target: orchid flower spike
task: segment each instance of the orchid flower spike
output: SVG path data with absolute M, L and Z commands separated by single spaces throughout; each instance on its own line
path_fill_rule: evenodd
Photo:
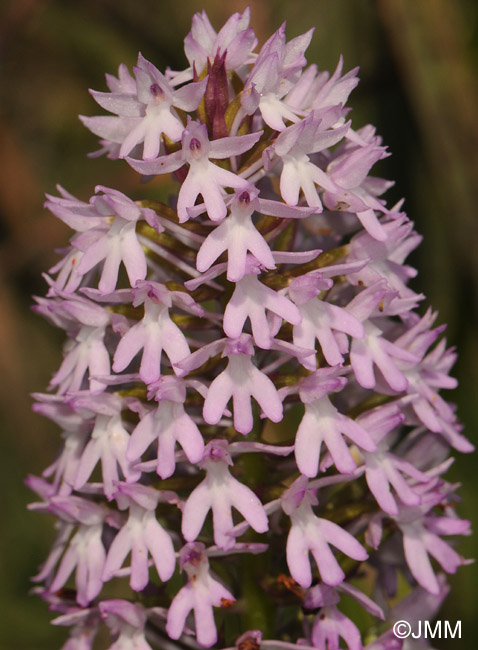
M 163 70 L 140 54 L 132 71 L 120 63 L 117 75 L 106 74 L 106 91 L 91 91 L 92 98 L 108 113 L 80 119 L 100 139 L 99 152 L 152 181 L 146 195 L 138 184 L 134 200 L 119 190 L 98 185 L 89 199 L 77 198 L 61 187 L 44 205 L 73 232 L 46 279 L 46 296 L 36 296 L 34 311 L 65 335 L 62 359 L 46 393 L 36 393 L 34 410 L 58 426 L 60 450 L 40 476 L 29 476 L 26 483 L 36 496 L 30 510 L 57 518 L 53 546 L 34 579 L 36 591 L 56 615 L 53 623 L 70 629 L 63 650 L 93 650 L 96 638 L 111 650 L 170 650 L 207 647 L 229 650 L 396 650 L 403 644 L 392 632 L 396 620 L 427 620 L 435 615 L 449 588 L 446 575 L 469 563 L 446 537 L 469 535 L 470 523 L 459 515 L 459 485 L 446 480 L 452 452 L 472 452 L 454 404 L 443 393 L 458 386 L 451 372 L 458 353 L 443 339 L 444 326 L 412 280 L 418 275 L 407 258 L 423 240 L 399 203 L 388 205 L 385 193 L 394 183 L 374 173 L 390 152 L 373 125 L 360 126 L 348 102 L 358 82 L 358 68 L 346 69 L 342 56 L 332 74 L 305 58 L 314 28 L 288 40 L 285 22 L 261 45 L 251 25 L 251 7 L 214 26 L 204 10 L 195 14 L 184 42 L 185 68 Z M 356 600 L 354 609 L 344 605 L 343 594 Z

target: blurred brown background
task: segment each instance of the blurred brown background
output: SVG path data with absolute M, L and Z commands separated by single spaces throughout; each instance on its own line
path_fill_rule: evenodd
M 426 239 L 411 260 L 421 270 L 416 284 L 449 326 L 447 334 L 450 344 L 459 346 L 460 359 L 454 371 L 461 384 L 454 395 L 469 438 L 477 444 L 478 343 L 476 336 L 477 280 L 477 77 L 477 6 L 474 0 L 256 0 L 205 0 L 201 3 L 191 0 L 6 0 L 0 4 L 0 148 L 3 163 L 0 175 L 0 489 L 2 504 L 0 558 L 0 650 L 48 650 L 60 647 L 65 633 L 48 625 L 51 616 L 41 600 L 27 596 L 29 580 L 46 554 L 53 536 L 52 519 L 24 510 L 31 497 L 22 482 L 27 473 L 39 473 L 53 459 L 59 443 L 56 428 L 30 412 L 30 391 L 43 391 L 60 360 L 61 335 L 30 311 L 31 295 L 46 292 L 41 275 L 55 260 L 54 248 L 65 245 L 70 234 L 62 224 L 42 208 L 45 192 L 55 193 L 56 182 L 86 201 L 97 184 L 111 185 L 139 199 L 141 192 L 137 176 L 124 164 L 103 158 L 88 160 L 86 154 L 97 149 L 96 140 L 79 122 L 77 114 L 101 114 L 86 89 L 106 90 L 104 72 L 116 73 L 120 61 L 134 66 L 138 49 L 160 69 L 185 67 L 182 43 L 194 12 L 204 8 L 217 29 L 231 12 L 252 4 L 253 24 L 261 44 L 286 18 L 289 39 L 316 25 L 315 35 L 306 57 L 323 69 L 334 70 L 339 54 L 344 53 L 346 70 L 360 64 L 361 83 L 349 99 L 355 128 L 373 122 L 393 154 L 374 172 L 397 181 L 387 195 L 390 204 L 405 195 L 407 212 Z M 476 567 L 467 567 L 452 578 L 454 592 L 440 618 L 463 621 L 460 648 L 473 648 L 477 633 L 476 608 L 478 575 Z M 449 477 L 463 482 L 461 515 L 473 519 L 478 483 L 475 455 L 458 457 Z M 459 547 L 465 556 L 474 557 L 476 545 L 468 538 Z M 440 641 L 436 648 L 459 647 Z

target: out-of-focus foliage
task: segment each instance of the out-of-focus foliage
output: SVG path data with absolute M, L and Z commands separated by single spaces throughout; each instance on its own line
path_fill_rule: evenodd
M 0 148 L 3 156 L 0 183 L 0 483 L 2 498 L 2 534 L 0 544 L 0 650 L 50 650 L 61 645 L 62 631 L 49 626 L 45 603 L 27 596 L 30 580 L 45 555 L 53 534 L 51 522 L 24 510 L 31 496 L 21 482 L 27 472 L 37 473 L 52 459 L 58 444 L 58 431 L 30 412 L 29 391 L 43 390 L 59 360 L 61 342 L 55 332 L 29 311 L 32 293 L 45 293 L 41 275 L 55 260 L 54 249 L 67 243 L 67 229 L 42 208 L 44 191 L 54 192 L 57 182 L 82 199 L 90 196 L 96 183 L 118 188 L 135 198 L 142 194 L 136 175 L 125 164 L 101 158 L 86 160 L 86 154 L 97 149 L 96 139 L 79 123 L 76 115 L 100 113 L 86 89 L 105 90 L 104 72 L 115 73 L 120 62 L 134 66 L 138 49 L 159 68 L 183 66 L 182 40 L 188 31 L 192 14 L 204 7 L 217 28 L 233 10 L 243 10 L 247 1 L 139 0 L 5 0 L 0 6 Z M 477 9 L 474 0 L 251 0 L 254 27 L 261 41 L 286 18 L 289 38 L 316 24 L 316 32 L 306 58 L 331 71 L 343 52 L 346 70 L 360 64 L 361 85 L 354 92 L 354 124 L 375 123 L 394 156 L 381 163 L 380 174 L 398 181 L 388 194 L 389 202 L 406 196 L 406 210 L 425 239 L 414 260 L 420 268 L 420 286 L 440 314 L 440 322 L 449 322 L 449 342 L 459 346 L 460 358 L 455 370 L 461 384 L 457 395 L 460 418 L 467 424 L 467 436 L 477 444 L 478 342 L 476 338 L 477 270 L 477 80 L 472 71 L 477 66 Z M 477 568 L 461 572 L 453 581 L 455 596 L 440 617 L 452 621 L 461 619 L 464 648 L 476 635 Z M 478 485 L 474 455 L 456 461 L 455 478 L 464 482 L 462 516 L 473 519 Z M 472 539 L 460 548 L 465 556 L 474 557 Z M 452 647 L 444 640 L 435 642 L 437 648 Z

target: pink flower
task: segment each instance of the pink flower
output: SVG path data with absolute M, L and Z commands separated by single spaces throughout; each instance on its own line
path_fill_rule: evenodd
M 175 557 L 174 548 L 170 537 L 156 520 L 155 510 L 162 495 L 156 490 L 139 484 L 131 485 L 118 483 L 115 496 L 122 509 L 129 508 L 128 520 L 117 534 L 110 546 L 103 571 L 103 581 L 109 581 L 121 567 L 128 554 L 131 553 L 131 563 L 130 586 L 136 591 L 142 591 L 149 582 L 148 551 L 151 555 L 162 582 L 170 579 L 175 569 Z
M 92 650 L 94 642 L 100 626 L 100 619 L 99 614 L 96 608 L 84 609 L 71 608 L 71 610 L 64 614 L 52 620 L 51 623 L 57 626 L 71 626 L 69 638 L 62 647 L 61 650 Z
M 88 382 L 91 390 L 102 391 L 105 387 L 95 376 L 110 374 L 110 356 L 104 341 L 106 330 L 111 321 L 111 316 L 103 307 L 81 296 L 73 295 L 51 288 L 51 292 L 55 299 L 42 301 L 36 309 L 40 311 L 45 310 L 49 318 L 68 331 L 70 339 L 65 347 L 65 354 L 62 364 L 51 380 L 50 387 L 57 387 L 59 394 L 77 391 L 83 387 L 85 375 L 88 371 Z
M 246 273 L 242 279 L 237 282 L 233 294 L 228 303 L 224 312 L 223 327 L 224 331 L 228 337 L 235 339 L 241 336 L 246 318 L 250 319 L 254 341 L 260 348 L 269 349 L 271 345 L 273 333 L 267 319 L 266 310 L 271 312 L 290 323 L 297 325 L 301 322 L 301 314 L 295 305 L 283 295 L 261 283 L 257 277 L 260 272 L 259 266 L 253 257 L 246 260 Z
M 318 372 L 301 381 L 299 388 L 300 398 L 305 404 L 305 412 L 297 430 L 295 444 L 295 455 L 298 467 L 302 473 L 309 477 L 317 476 L 322 441 L 326 445 L 339 472 L 352 473 L 356 467 L 356 463 L 342 436 L 344 435 L 351 439 L 355 444 L 364 449 L 371 452 L 376 451 L 376 446 L 365 429 L 358 423 L 339 412 L 326 395 L 330 392 L 340 392 L 348 382 L 344 377 L 329 377 L 326 369 Z
M 294 344 L 303 348 L 315 350 L 315 340 L 317 339 L 326 360 L 331 366 L 344 363 L 344 358 L 340 350 L 338 342 L 334 336 L 334 332 L 343 332 L 355 338 L 364 338 L 364 328 L 358 319 L 346 309 L 321 299 L 317 296 L 324 287 L 324 279 L 316 274 L 309 274 L 292 280 L 289 285 L 288 294 L 297 306 L 301 316 L 301 321 L 293 326 L 293 338 Z M 312 355 L 304 358 L 305 367 L 310 370 L 315 370 L 317 366 L 316 356 Z
M 293 81 L 306 61 L 304 55 L 312 37 L 313 29 L 286 43 L 284 23 L 262 47 L 254 66 L 245 83 L 241 99 L 242 107 L 247 114 L 251 115 L 259 110 L 265 123 L 276 131 L 283 131 L 285 127 L 285 119 L 296 123 L 300 119 L 293 107 L 288 105 L 286 95 L 293 87 Z
M 152 442 L 157 441 L 157 474 L 164 479 L 174 474 L 175 467 L 175 446 L 178 441 L 190 462 L 197 463 L 201 460 L 204 450 L 204 444 L 202 436 L 197 426 L 184 409 L 184 402 L 186 398 L 186 391 L 184 382 L 173 376 L 164 376 L 155 384 L 150 385 L 150 390 L 158 402 L 158 406 L 144 415 L 133 431 L 129 440 L 126 457 L 131 462 L 136 461 Z
M 326 519 L 319 518 L 313 513 L 312 506 L 318 504 L 313 490 L 308 489 L 308 481 L 304 476 L 298 478 L 282 496 L 282 507 L 285 513 L 289 515 L 291 520 L 291 527 L 287 541 L 287 561 L 291 575 L 302 587 L 307 588 L 312 584 L 312 574 L 308 555 L 310 550 L 316 562 L 323 582 L 329 585 L 338 585 L 344 580 L 345 575 L 329 546 L 331 544 L 350 557 L 358 561 L 364 561 L 368 556 L 364 548 L 352 535 L 336 524 Z
M 335 188 L 334 183 L 324 171 L 310 160 L 309 155 L 324 150 L 340 141 L 344 136 L 349 128 L 350 122 L 338 128 L 331 128 L 338 120 L 343 108 L 339 105 L 325 111 L 311 113 L 302 121 L 289 127 L 281 133 L 272 146 L 272 152 L 282 160 L 282 168 L 280 180 L 280 189 L 283 199 L 290 205 L 297 205 L 299 200 L 299 191 L 303 191 L 307 204 L 315 208 L 317 212 L 322 212 L 322 205 L 316 185 L 322 190 L 327 189 L 331 191 Z
M 159 228 L 154 212 L 149 209 L 143 209 L 119 191 L 97 185 L 95 189 L 97 195 L 90 199 L 90 203 L 86 204 L 63 192 L 63 198 L 49 197 L 45 205 L 55 214 L 80 233 L 73 240 L 74 247 L 82 253 L 76 271 L 81 277 L 99 264 L 103 263 L 99 285 L 100 291 L 105 294 L 112 292 L 116 286 L 119 268 L 122 261 L 126 269 L 131 286 L 135 285 L 136 281 L 145 279 L 147 270 L 146 257 L 136 235 L 136 224 L 138 220 L 145 219 L 157 228 Z
M 134 81 L 127 71 L 121 71 L 124 75 L 128 75 L 128 82 L 121 84 L 119 88 L 113 88 L 111 93 L 90 91 L 96 102 L 103 108 L 114 114 L 118 117 L 80 117 L 84 125 L 94 133 L 110 142 L 121 144 L 118 157 L 126 157 L 139 144 L 144 142 L 143 159 L 148 160 L 158 157 L 162 133 L 174 142 L 181 139 L 184 126 L 175 110 L 190 111 L 196 110 L 205 92 L 207 79 L 186 85 L 176 90 L 161 72 L 139 53 L 137 65 L 133 70 L 136 78 Z
M 205 547 L 202 543 L 185 544 L 180 553 L 180 561 L 181 567 L 188 574 L 188 583 L 177 593 L 169 607 L 166 628 L 168 635 L 173 639 L 179 639 L 184 629 L 186 618 L 192 609 L 194 613 L 195 628 L 197 642 L 204 647 L 210 647 L 217 642 L 217 633 L 214 618 L 213 607 L 229 606 L 235 602 L 234 596 L 219 582 L 209 573 L 209 563 L 205 554 Z
M 352 340 L 350 351 L 350 362 L 358 383 L 364 388 L 374 388 L 376 384 L 374 365 L 379 369 L 389 387 L 399 393 L 408 389 L 408 380 L 400 368 L 400 361 L 415 365 L 420 360 L 417 355 L 400 344 L 399 338 L 396 342 L 389 341 L 384 335 L 378 319 L 366 318 L 372 315 L 374 311 L 390 293 L 390 289 L 385 281 L 381 280 L 377 282 L 357 295 L 348 305 L 348 310 L 363 321 L 364 327 L 364 337 L 360 339 L 356 338 Z
M 104 508 L 79 497 L 68 496 L 66 497 L 53 497 L 50 506 L 50 510 L 69 523 L 79 524 L 78 529 L 69 542 L 61 561 L 56 574 L 49 588 L 52 593 L 64 586 L 72 572 L 76 569 L 75 578 L 77 593 L 76 600 L 82 606 L 87 606 L 101 591 L 103 584 L 102 575 L 106 554 L 102 541 L 103 525 L 106 513 Z
M 368 412 L 356 421 L 367 430 L 372 438 L 377 444 L 377 450 L 373 452 L 362 451 L 366 469 L 365 474 L 368 486 L 382 509 L 392 515 L 398 515 L 398 507 L 395 499 L 391 492 L 392 485 L 402 503 L 411 506 L 421 504 L 420 494 L 406 480 L 403 475 L 407 476 L 419 483 L 428 482 L 429 477 L 409 462 L 390 452 L 385 436 L 405 420 L 404 416 L 394 403 Z
M 182 532 L 187 541 L 194 541 L 200 532 L 208 512 L 212 509 L 214 529 L 214 541 L 220 547 L 226 549 L 233 547 L 236 539 L 230 534 L 234 526 L 231 511 L 233 506 L 239 511 L 256 532 L 263 533 L 268 530 L 268 520 L 264 508 L 256 495 L 246 486 L 242 484 L 230 474 L 228 467 L 232 462 L 226 441 L 220 440 L 212 440 L 206 447 L 203 457 L 203 466 L 206 471 L 206 477 L 191 493 L 183 509 Z
M 456 449 L 464 453 L 472 452 L 474 447 L 460 432 L 460 426 L 456 419 L 453 407 L 437 392 L 441 389 L 454 389 L 459 382 L 448 374 L 456 359 L 454 348 L 446 350 L 446 340 L 442 339 L 439 343 L 426 354 L 430 347 L 444 330 L 444 326 L 431 329 L 437 315 L 429 309 L 423 317 L 412 327 L 397 339 L 396 343 L 406 347 L 413 354 L 417 355 L 421 359 L 420 363 L 410 364 L 402 364 L 402 371 L 408 382 L 407 393 L 414 398 L 410 401 L 410 407 L 423 425 L 435 433 L 439 433 Z
M 184 40 L 184 49 L 192 70 L 193 66 L 199 74 L 205 69 L 208 59 L 211 63 L 217 55 L 225 55 L 226 70 L 237 70 L 246 63 L 257 43 L 257 40 L 253 31 L 249 26 L 250 16 L 250 7 L 246 7 L 242 14 L 238 13 L 232 14 L 218 33 L 213 28 L 205 11 L 194 14 L 192 21 L 192 28 Z M 179 75 L 175 76 L 177 84 Z
M 114 485 L 119 479 L 118 469 L 119 465 L 125 478 L 131 481 L 137 481 L 141 473 L 132 468 L 126 459 L 126 450 L 129 438 L 129 434 L 123 425 L 121 416 L 122 400 L 113 394 L 98 395 L 78 394 L 71 398 L 71 404 L 74 409 L 84 409 L 92 415 L 96 414 L 94 425 L 90 439 L 83 451 L 78 467 L 75 479 L 74 487 L 77 491 L 82 488 L 88 480 L 99 460 L 101 460 L 102 466 L 103 482 L 105 494 L 110 501 L 113 497 L 115 489 Z
M 432 513 L 432 509 L 439 505 L 446 505 L 448 494 L 454 487 L 450 485 L 444 485 L 436 479 L 416 488 L 421 496 L 421 504 L 417 506 L 410 506 L 400 505 L 398 515 L 393 517 L 401 532 L 401 540 L 406 562 L 411 573 L 417 582 L 430 594 L 438 595 L 441 591 L 440 584 L 430 560 L 431 555 L 447 573 L 455 573 L 458 567 L 469 562 L 460 556 L 451 546 L 441 539 L 441 535 L 470 535 L 470 522 L 454 516 L 437 516 Z M 384 514 L 380 512 L 370 520 L 368 534 L 369 542 L 376 548 L 380 545 Z
M 470 522 L 456 518 L 425 516 L 425 518 L 418 508 L 404 507 L 400 509 L 397 522 L 403 535 L 403 548 L 408 566 L 412 574 L 419 584 L 432 594 L 438 594 L 440 590 L 439 584 L 431 563 L 429 555 L 433 557 L 447 573 L 455 573 L 458 567 L 467 563 L 451 546 L 441 539 L 440 535 L 469 534 Z
M 288 94 L 287 99 L 288 103 L 297 108 L 315 110 L 333 107 L 340 105 L 345 106 L 349 95 L 359 82 L 357 77 L 358 67 L 351 70 L 342 76 L 343 66 L 343 58 L 341 54 L 336 69 L 332 75 L 327 71 L 323 70 L 317 73 L 317 66 L 313 64 L 306 68 L 292 89 Z M 344 118 L 342 116 L 337 125 L 341 124 Z
M 147 643 L 145 636 L 145 628 L 147 617 L 145 610 L 141 605 L 132 603 L 125 600 L 114 599 L 116 600 L 104 600 L 100 602 L 98 606 L 101 617 L 106 623 L 115 639 L 112 645 L 109 646 L 108 650 L 130 650 L 133 648 L 136 650 L 152 650 L 151 646 Z
M 172 365 L 184 359 L 190 352 L 186 339 L 180 328 L 171 319 L 169 313 L 174 296 L 181 300 L 180 292 L 171 293 L 165 286 L 159 283 L 146 281 L 138 282 L 133 292 L 133 303 L 135 307 L 144 304 L 144 318 L 129 329 L 121 339 L 114 356 L 113 367 L 114 372 L 120 372 L 126 368 L 139 351 L 143 350 L 139 373 L 141 378 L 147 383 L 157 381 L 161 375 L 161 358 L 163 350 L 167 355 Z M 194 301 L 190 300 L 187 306 L 194 305 Z M 202 313 L 200 309 L 196 308 L 196 313 Z M 185 294 L 184 300 L 190 298 Z
M 409 265 L 404 265 L 405 258 L 418 246 L 422 239 L 413 229 L 413 224 L 403 215 L 380 226 L 386 234 L 386 239 L 380 241 L 373 237 L 367 232 L 360 232 L 351 239 L 349 261 L 358 260 L 367 260 L 367 264 L 359 271 L 348 276 L 352 284 L 368 287 L 382 278 L 386 279 L 390 288 L 399 292 L 400 298 L 416 297 L 416 293 L 406 285 L 410 279 L 416 276 L 417 271 Z
M 263 214 L 288 219 L 306 218 L 312 213 L 311 209 L 290 207 L 279 202 L 259 198 L 259 192 L 253 185 L 249 185 L 244 189 L 237 190 L 235 196 L 230 205 L 230 214 L 208 235 L 198 251 L 196 263 L 197 269 L 202 272 L 207 271 L 213 263 L 224 251 L 228 251 L 227 274 L 227 279 L 232 282 L 237 282 L 243 278 L 246 270 L 247 251 L 251 253 L 261 265 L 268 269 L 276 269 L 274 255 L 266 241 L 256 228 L 252 221 L 254 210 Z
M 214 221 L 221 221 L 226 215 L 227 211 L 223 189 L 227 187 L 238 189 L 247 187 L 247 181 L 234 173 L 211 162 L 209 158 L 222 159 L 241 154 L 251 149 L 261 137 L 262 131 L 242 136 L 220 138 L 209 142 L 206 126 L 192 120 L 188 116 L 188 123 L 183 133 L 182 140 L 182 150 L 156 159 L 150 162 L 142 162 L 128 159 L 129 164 L 137 171 L 144 174 L 161 174 L 176 171 L 186 163 L 190 164 L 188 174 L 182 185 L 178 195 L 177 209 L 179 221 L 184 222 L 189 219 L 188 209 L 193 207 L 199 194 L 203 197 L 209 218 Z
M 359 630 L 354 623 L 334 606 L 321 607 L 320 613 L 315 617 L 312 629 L 312 641 L 314 646 L 320 650 L 332 650 L 332 648 L 339 648 L 339 637 L 343 638 L 349 650 L 362 650 L 363 647 Z
M 279 422 L 283 416 L 282 402 L 272 381 L 252 363 L 251 358 L 254 351 L 249 335 L 241 334 L 240 338 L 228 340 L 224 349 L 223 356 L 228 356 L 228 364 L 225 370 L 216 377 L 210 385 L 203 409 L 203 418 L 210 424 L 217 424 L 220 420 L 228 402 L 232 397 L 234 414 L 234 426 L 242 435 L 251 432 L 253 421 L 251 401 L 253 397 L 258 402 L 266 416 L 274 422 Z
M 375 211 L 389 214 L 389 210 L 385 207 L 384 202 L 377 199 L 373 192 L 371 179 L 367 178 L 368 172 L 375 162 L 388 156 L 386 148 L 379 146 L 381 138 L 375 138 L 364 146 L 360 144 L 333 158 L 327 167 L 327 174 L 335 188 L 326 187 L 323 199 L 327 208 L 334 211 L 353 211 L 370 236 L 382 242 L 388 237 L 386 232 L 377 218 Z
M 275 263 L 269 247 L 252 222 L 251 216 L 255 210 L 259 209 L 258 191 L 250 185 L 245 188 L 238 190 L 232 203 L 229 216 L 212 231 L 201 246 L 198 252 L 196 264 L 199 271 L 203 272 L 207 270 L 223 251 L 228 250 L 228 258 L 227 277 L 229 281 L 236 282 L 242 278 L 245 272 L 247 251 L 251 252 L 261 264 L 268 268 L 275 268 Z

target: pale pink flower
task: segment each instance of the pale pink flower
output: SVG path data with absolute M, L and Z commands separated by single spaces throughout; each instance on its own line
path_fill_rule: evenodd
M 107 555 L 103 571 L 103 580 L 107 581 L 114 577 L 115 573 L 121 568 L 127 556 L 131 553 L 130 587 L 136 591 L 142 591 L 149 582 L 148 552 L 152 557 L 158 574 L 162 581 L 167 581 L 172 576 L 176 564 L 173 544 L 169 535 L 158 522 L 155 515 L 155 510 L 161 497 L 161 492 L 139 484 L 130 485 L 119 482 L 116 487 L 117 491 L 115 496 L 121 508 L 129 510 L 128 519 L 121 528 L 112 542 Z
M 169 608 L 166 626 L 166 630 L 170 638 L 179 639 L 183 631 L 188 614 L 193 610 L 197 643 L 204 647 L 209 647 L 215 644 L 217 640 L 217 633 L 214 618 L 213 607 L 229 606 L 235 602 L 234 596 L 217 580 L 211 575 L 204 545 L 200 543 L 185 544 L 180 553 L 180 560 L 181 568 L 188 574 L 188 582 L 175 596 Z
M 210 424 L 216 424 L 220 421 L 229 400 L 233 399 L 234 425 L 237 431 L 246 435 L 252 430 L 253 422 L 251 401 L 252 397 L 258 402 L 266 416 L 274 422 L 279 422 L 283 416 L 282 402 L 272 381 L 253 364 L 251 358 L 254 351 L 249 335 L 241 334 L 240 338 L 228 340 L 224 349 L 223 356 L 228 356 L 228 364 L 225 370 L 216 377 L 209 387 L 203 410 L 203 418 Z
M 193 208 L 198 195 L 202 195 L 209 218 L 214 221 L 220 221 L 225 217 L 227 212 L 224 188 L 228 187 L 236 189 L 245 188 L 248 184 L 246 180 L 236 174 L 213 163 L 210 159 L 223 159 L 242 154 L 252 148 L 261 137 L 262 131 L 241 136 L 226 137 L 209 141 L 206 126 L 192 120 L 188 116 L 188 123 L 183 133 L 182 140 L 182 149 L 175 153 L 160 157 L 150 162 L 144 162 L 128 159 L 129 164 L 138 172 L 148 175 L 169 173 L 177 170 L 188 162 L 189 170 L 186 178 L 182 184 L 178 196 L 177 209 L 179 221 L 184 222 L 189 219 L 188 208 Z
M 206 478 L 193 490 L 184 506 L 182 522 L 182 533 L 187 541 L 194 541 L 200 532 L 208 512 L 212 509 L 214 529 L 214 541 L 219 547 L 227 549 L 233 547 L 236 539 L 230 534 L 234 526 L 232 516 L 232 507 L 236 508 L 244 517 L 256 532 L 265 533 L 268 529 L 268 520 L 264 509 L 258 497 L 246 486 L 233 477 L 227 467 L 233 464 L 228 449 L 227 441 L 221 440 L 212 440 L 206 447 L 203 457 L 203 466 L 206 471 Z
M 331 544 L 350 557 L 358 561 L 364 561 L 368 556 L 364 548 L 352 535 L 336 524 L 326 519 L 318 518 L 312 510 L 312 505 L 317 505 L 317 499 L 313 490 L 309 490 L 307 478 L 303 476 L 298 478 L 282 496 L 282 507 L 284 511 L 291 518 L 291 527 L 287 541 L 287 561 L 291 575 L 302 587 L 307 588 L 312 584 L 312 573 L 308 554 L 311 552 L 317 564 L 323 582 L 329 585 L 338 585 L 344 580 L 345 575 L 329 546 Z

